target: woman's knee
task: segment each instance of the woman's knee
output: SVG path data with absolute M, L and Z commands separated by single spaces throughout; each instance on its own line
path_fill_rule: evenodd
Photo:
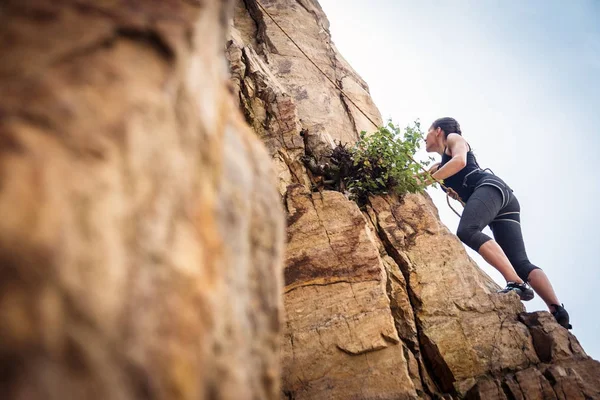
M 464 243 L 470 242 L 472 236 L 478 232 L 478 229 L 471 227 L 467 226 L 459 225 L 456 233 L 459 239 Z
M 472 249 L 478 251 L 482 244 L 492 239 L 490 237 L 482 233 L 478 227 L 468 226 L 459 225 L 457 231 L 457 235 L 460 240 L 466 245 Z
M 529 262 L 526 262 L 522 263 L 517 263 L 513 266 L 517 274 L 523 281 L 528 282 L 531 272 L 537 269 L 541 270 L 542 269 L 538 267 Z

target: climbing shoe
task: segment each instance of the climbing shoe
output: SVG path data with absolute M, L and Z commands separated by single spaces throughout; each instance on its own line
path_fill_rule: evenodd
M 499 291 L 499 293 L 508 293 L 512 291 L 518 294 L 522 301 L 528 301 L 534 298 L 534 293 L 527 283 L 523 283 L 507 282 L 507 287 Z
M 552 305 L 555 309 L 555 311 L 551 312 L 552 314 L 560 325 L 567 329 L 572 329 L 572 325 L 569 322 L 569 315 L 563 305 L 552 304 Z

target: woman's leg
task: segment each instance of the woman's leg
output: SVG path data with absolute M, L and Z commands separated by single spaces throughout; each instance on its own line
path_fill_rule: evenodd
M 547 305 L 551 312 L 557 311 L 555 305 L 559 305 L 561 304 L 548 278 L 542 269 L 536 269 L 531 271 L 529 275 L 529 282 L 531 286 L 534 290 L 544 301 Z
M 487 262 L 498 270 L 508 282 L 524 283 L 518 275 L 500 245 L 488 236 L 481 232 L 497 215 L 502 205 L 502 195 L 498 189 L 492 186 L 485 185 L 475 190 L 467 202 L 465 206 L 457 232 L 459 239 L 468 246 L 479 253 Z
M 497 242 L 493 240 L 489 240 L 480 247 L 478 252 L 484 260 L 497 269 L 503 276 L 507 282 L 525 283 L 518 275 L 502 249 Z
M 508 203 L 490 225 L 495 238 L 498 243 L 504 251 L 517 273 L 524 281 L 528 281 L 534 291 L 544 300 L 551 312 L 555 310 L 554 304 L 560 305 L 559 301 L 547 276 L 541 269 L 530 262 L 527 255 L 524 243 L 520 221 L 520 206 L 517 198 L 513 195 Z

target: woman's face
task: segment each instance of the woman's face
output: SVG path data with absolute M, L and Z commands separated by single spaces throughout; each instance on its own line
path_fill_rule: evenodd
M 440 127 L 436 128 L 430 127 L 425 140 L 426 144 L 426 151 L 429 152 L 433 152 L 437 151 L 438 141 L 439 138 L 442 132 Z

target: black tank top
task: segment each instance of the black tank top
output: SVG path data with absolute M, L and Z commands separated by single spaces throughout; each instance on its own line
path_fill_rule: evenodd
M 481 169 L 469 144 L 469 150 L 467 153 L 467 159 L 466 166 L 455 174 L 445 179 L 444 180 L 444 185 L 454 190 L 461 198 L 465 203 L 472 193 L 477 183 L 482 179 L 490 175 Z M 442 155 L 441 163 L 439 168 L 441 168 L 453 157 L 446 154 L 447 146 Z M 447 191 L 443 188 L 444 191 Z

